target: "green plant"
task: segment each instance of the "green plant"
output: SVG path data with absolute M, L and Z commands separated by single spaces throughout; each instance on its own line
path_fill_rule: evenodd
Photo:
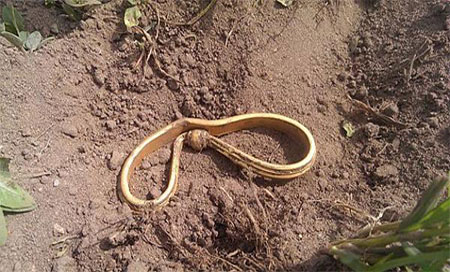
M 2 21 L 0 21 L 0 35 L 6 39 L 12 44 L 21 50 L 25 51 L 26 50 L 31 51 L 31 52 L 39 48 L 44 43 L 52 38 L 43 39 L 42 35 L 39 31 L 35 31 L 30 33 L 24 29 L 24 19 L 20 14 L 14 7 L 10 6 L 6 6 L 2 8 Z
M 3 211 L 14 213 L 17 213 L 30 211 L 36 208 L 36 205 L 32 197 L 25 191 L 11 180 L 11 176 L 9 172 L 9 159 L 4 158 L 0 158 L 0 246 L 4 245 L 6 241 L 7 235 L 6 222 L 3 213 Z
M 412 267 L 417 267 L 424 271 L 442 271 L 448 264 L 450 257 L 450 196 L 439 204 L 441 193 L 450 185 L 450 176 L 436 180 L 430 186 L 423 194 L 413 211 L 402 221 L 375 226 L 362 229 L 356 238 L 348 239 L 333 243 L 328 251 L 340 261 L 355 271 L 384 271 L 398 267 L 404 267 L 410 272 Z
M 60 8 L 68 15 L 71 20 L 77 21 L 81 20 L 83 12 L 94 6 L 103 4 L 98 0 L 45 0 L 44 5 L 48 7 L 56 7 Z
M 124 23 L 127 28 L 131 28 L 139 25 L 139 20 L 142 15 L 141 11 L 140 6 L 147 3 L 149 1 L 147 0 L 128 0 L 128 2 L 130 6 L 125 10 L 124 17 Z

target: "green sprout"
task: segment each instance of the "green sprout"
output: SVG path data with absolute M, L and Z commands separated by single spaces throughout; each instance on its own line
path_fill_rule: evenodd
M 435 180 L 423 194 L 413 211 L 401 221 L 363 228 L 355 238 L 334 242 L 329 248 L 329 253 L 355 271 L 362 271 L 379 272 L 403 266 L 408 271 L 416 270 L 427 271 L 442 271 L 448 268 L 450 256 L 450 197 L 439 203 L 441 194 L 450 184 L 450 173 L 448 177 Z

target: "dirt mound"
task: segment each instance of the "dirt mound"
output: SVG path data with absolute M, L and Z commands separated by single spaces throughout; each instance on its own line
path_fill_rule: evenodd
M 437 1 L 364 1 L 357 4 L 352 1 L 296 1 L 287 9 L 271 1 L 244 1 L 222 0 L 193 26 L 179 25 L 194 17 L 208 1 L 154 1 L 143 13 L 144 24 L 158 23 L 149 32 L 153 43 L 145 45 L 154 52 L 148 57 L 142 53 L 142 34 L 127 32 L 121 21 L 127 1 L 111 1 L 90 11 L 80 23 L 71 23 L 57 10 L 43 8 L 41 4 L 10 0 L 24 15 L 28 28 L 37 28 L 46 36 L 58 25 L 57 39 L 32 54 L 24 55 L 0 39 L 0 70 L 3 79 L 0 84 L 0 156 L 13 157 L 13 175 L 35 198 L 39 208 L 31 213 L 8 216 L 9 236 L 5 249 L 0 251 L 0 271 L 74 271 L 293 270 L 335 271 L 341 266 L 319 250 L 332 241 L 348 234 L 369 222 L 386 207 L 382 220 L 394 220 L 411 208 L 420 192 L 433 177 L 450 169 L 449 25 L 449 4 Z M 181 158 L 180 186 L 173 200 L 162 211 L 137 213 L 118 200 L 116 184 L 122 161 L 134 146 L 153 131 L 183 116 L 213 119 L 249 112 L 276 112 L 298 120 L 311 130 L 317 142 L 318 152 L 316 165 L 303 177 L 284 183 L 263 180 L 248 174 L 214 151 L 195 152 L 186 147 Z M 284 163 L 295 159 L 295 148 L 289 138 L 274 132 L 256 129 L 224 136 L 226 141 L 259 158 Z M 142 198 L 153 198 L 164 189 L 170 154 L 168 145 L 145 160 L 134 178 L 131 191 Z M 344 136 L 341 125 L 345 119 L 353 124 L 356 133 L 350 138 Z

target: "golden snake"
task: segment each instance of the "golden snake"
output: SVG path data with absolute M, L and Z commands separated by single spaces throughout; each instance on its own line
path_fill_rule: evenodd
M 141 142 L 131 153 L 125 161 L 121 170 L 120 183 L 120 189 L 121 197 L 131 205 L 136 208 L 147 206 L 156 208 L 165 205 L 174 194 L 177 188 L 180 157 L 185 140 L 193 149 L 200 150 L 208 146 L 213 148 L 230 159 L 238 165 L 266 178 L 279 179 L 290 179 L 300 176 L 310 169 L 314 162 L 316 153 L 315 141 L 310 131 L 297 121 L 281 115 L 265 113 L 254 113 L 252 114 L 245 114 L 218 120 L 207 120 L 191 118 L 180 119 L 156 131 Z M 219 136 L 237 131 L 258 127 L 263 127 L 280 131 L 288 135 L 302 146 L 304 151 L 299 161 L 285 165 L 265 162 L 245 153 L 217 138 Z M 172 155 L 170 176 L 167 188 L 160 196 L 152 200 L 139 199 L 130 193 L 129 182 L 136 168 L 148 154 L 174 140 Z

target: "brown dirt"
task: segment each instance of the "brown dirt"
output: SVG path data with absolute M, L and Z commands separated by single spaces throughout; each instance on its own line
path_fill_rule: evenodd
M 27 27 L 48 35 L 52 24 L 56 23 L 60 31 L 55 40 L 32 54 L 22 54 L 0 38 L 0 156 L 12 158 L 12 176 L 33 195 L 39 206 L 34 212 L 6 217 L 10 236 L 0 251 L 0 271 L 82 271 L 283 270 L 335 270 L 344 268 L 319 250 L 334 240 L 348 235 L 371 221 L 367 214 L 375 216 L 388 207 L 381 220 L 392 221 L 406 213 L 432 178 L 450 169 L 450 5 L 448 1 L 426 0 L 396 1 L 297 1 L 287 10 L 271 2 L 220 0 L 208 14 L 192 27 L 160 24 L 156 53 L 162 69 L 180 82 L 163 75 L 152 59 L 144 72 L 141 67 L 133 69 L 140 52 L 132 35 L 126 33 L 121 18 L 127 1 L 111 1 L 93 10 L 79 23 L 70 22 L 56 10 L 44 8 L 41 1 L 0 1 L 0 6 L 11 2 L 24 13 Z M 137 214 L 118 200 L 116 184 L 121 161 L 147 134 L 183 116 L 213 119 L 247 112 L 275 112 L 297 119 L 312 131 L 318 146 L 317 162 L 311 171 L 301 178 L 282 183 L 253 179 L 216 152 L 209 150 L 198 153 L 186 148 L 183 154 L 179 190 L 168 206 L 155 213 Z M 283 162 L 294 160 L 296 152 L 288 138 L 270 131 L 252 130 L 225 136 L 225 140 L 262 159 Z M 140 197 L 153 197 L 162 191 L 167 174 L 170 151 L 169 146 L 147 158 L 131 189 Z M 169 22 L 188 21 L 209 1 L 154 1 L 162 17 Z M 347 98 L 347 94 L 406 125 L 394 125 L 360 109 Z M 341 125 L 343 120 L 350 120 L 357 130 L 353 138 L 345 138 Z M 72 237 L 63 244 L 51 245 L 65 237 Z M 353 211 L 343 208 L 342 203 L 355 207 Z M 145 12 L 150 19 L 154 15 L 150 9 Z

